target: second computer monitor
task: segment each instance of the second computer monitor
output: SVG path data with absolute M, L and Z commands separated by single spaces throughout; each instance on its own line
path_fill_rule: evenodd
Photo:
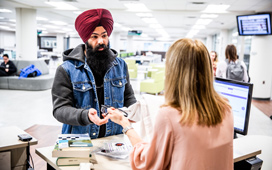
M 232 80 L 219 78 L 215 78 L 214 85 L 215 90 L 220 94 L 228 99 L 230 104 L 232 108 L 234 120 L 234 131 L 239 134 L 246 135 L 248 130 L 249 119 L 251 106 L 252 96 L 253 84 L 249 83 L 246 83 Z

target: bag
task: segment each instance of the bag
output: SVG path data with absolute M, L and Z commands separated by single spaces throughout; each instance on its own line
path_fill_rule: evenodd
M 242 66 L 240 61 L 236 62 L 238 63 L 234 62 L 230 62 L 226 61 L 228 64 L 226 72 L 226 78 L 240 81 L 243 81 L 244 75 L 244 70 L 243 66 Z
M 35 65 L 31 64 L 33 65 L 30 65 L 25 68 L 21 69 L 21 73 L 20 74 L 19 79 L 22 78 L 37 76 L 38 76 L 42 74 L 41 71 L 36 68 Z

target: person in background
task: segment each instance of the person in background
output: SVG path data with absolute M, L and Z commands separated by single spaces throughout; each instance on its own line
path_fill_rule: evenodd
M 64 63 L 58 67 L 56 73 L 52 89 L 53 109 L 53 114 L 56 119 L 63 123 L 62 133 L 67 134 L 71 133 L 78 134 L 88 133 L 92 139 L 102 137 L 119 134 L 122 134 L 122 127 L 102 116 L 101 111 L 102 105 L 112 106 L 117 108 L 128 107 L 136 102 L 133 89 L 130 83 L 128 69 L 124 60 L 118 57 L 118 53 L 114 50 L 109 48 L 109 37 L 113 29 L 113 19 L 111 13 L 105 9 L 92 9 L 84 12 L 77 17 L 75 21 L 75 27 L 79 35 L 85 44 L 80 44 L 75 48 L 64 51 L 63 56 Z
M 17 69 L 13 62 L 9 60 L 9 58 L 8 54 L 4 54 L 3 57 L 4 62 L 1 63 L 0 70 L 0 76 L 9 76 L 13 74 L 14 73 L 16 73 Z
M 249 81 L 249 77 L 247 72 L 247 68 L 244 62 L 238 59 L 237 51 L 235 46 L 231 44 L 232 45 L 227 45 L 225 52 L 226 60 L 224 61 L 220 61 L 217 66 L 216 75 L 216 77 L 218 77 L 236 80 L 240 81 L 247 82 Z
M 210 54 L 211 59 L 212 63 L 213 71 L 214 76 L 216 76 L 216 72 L 218 60 L 217 52 L 215 51 L 211 51 Z
M 233 116 L 231 108 L 226 99 L 219 95 L 215 90 L 213 86 L 213 76 L 212 65 L 209 53 L 204 44 L 197 40 L 187 39 L 179 39 L 169 49 L 166 55 L 165 95 L 165 103 L 161 107 L 155 121 L 154 131 L 152 139 L 150 143 L 145 142 L 140 138 L 127 119 L 116 108 L 108 108 L 109 119 L 119 124 L 124 128 L 124 132 L 128 137 L 134 147 L 130 157 L 131 166 L 133 170 L 144 169 L 164 170 L 167 169 L 173 170 L 180 169 L 201 170 L 205 169 L 214 170 L 228 170 L 233 169 Z

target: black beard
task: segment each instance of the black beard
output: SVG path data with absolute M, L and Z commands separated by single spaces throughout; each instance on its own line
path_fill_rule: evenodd
M 101 85 L 103 83 L 103 79 L 105 75 L 107 70 L 111 67 L 112 63 L 113 62 L 115 58 L 111 53 L 109 47 L 109 45 L 107 46 L 103 44 L 102 45 L 98 45 L 94 48 L 88 44 L 88 41 L 86 44 L 86 53 L 87 63 L 91 69 L 94 75 L 96 82 L 97 85 Z M 101 47 L 105 49 L 102 51 L 98 51 L 98 49 Z

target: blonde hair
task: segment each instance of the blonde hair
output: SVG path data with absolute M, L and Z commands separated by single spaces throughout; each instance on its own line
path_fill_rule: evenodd
M 166 64 L 165 87 L 165 104 L 162 106 L 170 106 L 178 109 L 181 113 L 180 123 L 183 125 L 192 125 L 195 121 L 199 125 L 215 126 L 223 121 L 226 109 L 230 109 L 230 107 L 226 100 L 219 95 L 214 89 L 213 84 L 213 76 L 212 65 L 209 53 L 204 44 L 197 40 L 187 39 L 179 39 L 171 46 L 166 54 Z

